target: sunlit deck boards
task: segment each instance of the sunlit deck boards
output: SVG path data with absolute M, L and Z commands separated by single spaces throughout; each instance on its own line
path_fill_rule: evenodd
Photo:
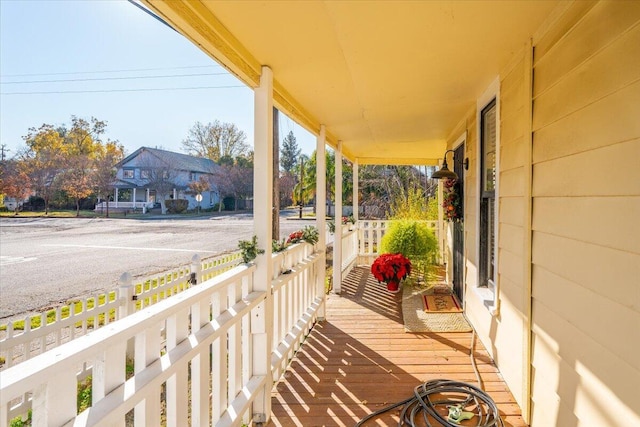
M 415 386 L 432 379 L 443 378 L 475 383 L 476 379 L 469 357 L 472 333 L 420 334 L 404 333 L 400 303 L 402 296 L 389 294 L 369 273 L 367 269 L 357 268 L 344 280 L 342 296 L 329 296 L 327 306 L 327 320 L 317 325 L 293 360 L 283 379 L 278 384 L 272 398 L 273 410 L 272 426 L 352 426 L 366 415 L 383 407 L 411 396 Z M 521 416 L 520 410 L 481 343 L 476 342 L 476 361 L 486 390 L 496 402 L 506 426 L 526 426 Z M 397 411 L 367 425 L 394 426 L 398 423 Z

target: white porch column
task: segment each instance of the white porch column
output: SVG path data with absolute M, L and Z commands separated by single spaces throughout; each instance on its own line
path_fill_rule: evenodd
M 359 219 L 359 166 L 358 159 L 355 159 L 353 166 L 353 192 L 352 197 L 353 217 L 356 222 L 356 226 Z
M 118 208 L 118 199 L 119 195 L 118 188 L 115 188 L 114 195 L 115 207 Z
M 146 189 L 145 202 L 148 203 L 149 203 L 150 193 L 150 189 L 148 188 Z
M 325 126 L 321 125 L 319 134 L 316 141 L 316 226 L 319 233 L 319 237 L 317 245 L 320 250 L 326 251 L 326 144 L 326 135 Z M 318 266 L 317 285 L 317 295 L 322 295 L 326 303 L 325 282 L 326 272 L 324 262 Z M 324 301 L 318 312 L 318 318 L 322 319 L 326 318 L 325 305 Z
M 134 210 L 136 207 L 136 189 L 134 186 L 133 190 L 133 194 L 132 199 L 133 204 L 132 205 Z
M 177 200 L 177 190 L 175 187 L 173 190 L 173 200 Z
M 253 291 L 266 291 L 266 300 L 253 310 L 251 317 L 252 350 L 252 376 L 266 376 L 265 386 L 253 402 L 253 411 L 254 421 L 266 423 L 271 414 L 271 401 L 270 392 L 272 384 L 270 362 L 273 335 L 273 301 L 270 289 L 273 275 L 272 250 L 272 188 L 273 152 L 273 73 L 269 67 L 263 65 L 260 86 L 254 92 L 254 232 L 258 240 L 258 247 L 266 252 L 257 257 L 253 283 Z
M 342 205 L 342 146 L 342 142 L 339 140 L 335 155 L 335 213 L 334 217 L 335 225 L 335 229 L 333 249 L 333 291 L 336 295 L 341 293 L 342 270 L 341 272 L 342 262 Z

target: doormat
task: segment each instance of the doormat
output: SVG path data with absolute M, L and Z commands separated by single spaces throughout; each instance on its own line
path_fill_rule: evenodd
M 438 295 L 434 294 L 432 295 L 424 295 L 422 296 L 424 307 L 424 311 L 428 313 L 458 313 L 462 312 L 462 307 L 453 294 L 445 295 L 440 294 Z
M 403 286 L 403 290 L 402 309 L 405 332 L 412 333 L 435 332 L 433 333 L 456 332 L 471 332 L 472 329 L 462 312 L 443 313 L 433 312 L 425 312 L 423 294 L 421 290 L 412 290 L 410 286 Z

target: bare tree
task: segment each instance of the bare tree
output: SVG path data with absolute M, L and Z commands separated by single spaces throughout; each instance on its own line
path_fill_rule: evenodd
M 146 171 L 146 177 L 142 179 L 148 188 L 155 191 L 156 195 L 156 201 L 160 203 L 161 207 L 161 212 L 164 216 L 167 212 L 165 200 L 172 194 L 173 190 L 177 185 L 178 171 L 170 165 L 159 158 L 152 155 L 143 158 L 139 166 Z
M 188 154 L 211 159 L 217 162 L 221 157 L 226 156 L 234 157 L 248 154 L 249 150 L 246 134 L 233 123 L 224 123 L 216 120 L 205 125 L 197 121 L 189 131 L 187 138 L 182 141 L 183 148 Z

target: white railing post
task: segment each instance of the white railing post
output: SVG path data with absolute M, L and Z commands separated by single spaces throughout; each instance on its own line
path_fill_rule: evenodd
M 341 268 L 343 260 L 342 259 L 342 184 L 342 142 L 339 140 L 335 154 L 335 214 L 334 218 L 335 224 L 335 229 L 333 249 L 333 292 L 338 295 L 341 293 L 342 270 Z
M 117 387 L 124 383 L 126 371 L 126 354 L 127 342 L 123 342 L 109 346 L 94 359 L 92 371 L 92 405 L 94 405 Z M 111 425 L 124 427 L 125 421 L 123 417 L 117 424 Z
M 191 285 L 195 285 L 201 283 L 202 283 L 202 264 L 200 256 L 196 254 L 192 257 L 191 264 L 191 271 L 190 269 L 191 274 L 190 281 Z
M 326 255 L 326 233 L 327 235 L 326 226 L 326 141 L 325 143 L 326 133 L 325 126 L 321 125 L 319 134 L 316 140 L 316 226 L 319 234 L 317 245 Z M 316 293 L 324 299 L 318 312 L 318 318 L 324 321 L 325 315 L 326 296 L 325 287 L 325 280 L 326 272 L 324 263 L 317 266 L 316 283 Z
M 119 281 L 118 294 L 118 298 L 120 302 L 117 312 L 117 319 L 121 319 L 135 312 L 134 287 L 132 283 L 132 277 L 130 273 L 126 272 L 121 275 Z
M 134 286 L 132 277 L 130 273 L 126 272 L 121 275 L 119 280 L 118 295 L 119 305 L 116 314 L 116 320 L 121 319 L 136 312 L 136 302 L 134 298 L 135 287 Z M 127 357 L 133 359 L 135 351 L 135 342 L 132 340 L 127 343 L 126 353 Z M 96 329 L 98 326 L 98 316 L 94 320 Z M 108 319 L 108 311 L 104 316 Z M 97 304 L 97 296 L 96 298 L 96 306 Z
M 353 211 L 352 213 L 356 226 L 359 219 L 359 163 L 357 158 L 353 163 L 353 186 L 352 197 L 353 203 L 352 202 Z
M 44 383 L 34 389 L 32 401 L 32 425 L 37 426 L 56 426 L 63 425 L 74 418 L 77 412 L 77 382 L 75 371 L 71 370 L 67 370 L 58 374 L 53 378 L 43 378 Z
M 254 148 L 256 161 L 254 165 L 254 231 L 260 246 L 265 252 L 257 257 L 252 290 L 266 292 L 266 298 L 251 313 L 252 368 L 251 377 L 271 377 L 271 357 L 273 334 L 273 298 L 271 290 L 273 270 L 271 236 L 272 224 L 272 184 L 273 162 L 273 74 L 269 67 L 263 66 L 259 86 L 254 91 Z M 252 418 L 254 423 L 266 423 L 271 415 L 271 381 L 265 381 L 253 402 Z

